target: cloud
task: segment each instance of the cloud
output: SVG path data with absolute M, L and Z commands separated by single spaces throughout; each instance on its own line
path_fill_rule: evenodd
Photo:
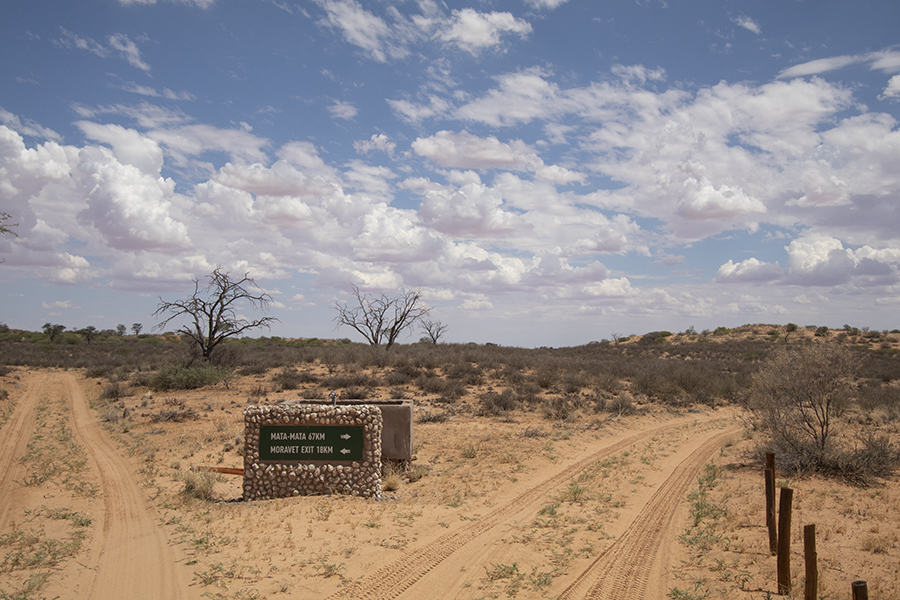
M 197 124 L 163 129 L 153 129 L 147 133 L 148 137 L 165 147 L 169 154 L 179 166 L 188 164 L 190 157 L 198 157 L 207 152 L 222 152 L 239 161 L 246 162 L 266 161 L 266 156 L 262 149 L 270 143 L 267 139 L 256 136 L 245 130 L 231 129 L 222 129 L 208 125 Z
M 72 107 L 75 112 L 84 119 L 92 119 L 107 115 L 120 115 L 133 119 L 138 126 L 146 129 L 165 128 L 189 122 L 193 120 L 181 111 L 170 109 L 146 102 L 142 102 L 137 105 L 124 105 L 120 104 L 103 106 L 91 107 L 76 103 Z
M 755 258 L 751 258 L 736 264 L 731 260 L 719 267 L 715 282 L 720 283 L 767 283 L 779 280 L 784 274 L 780 266 L 776 263 L 765 263 Z
M 882 98 L 900 98 L 900 75 L 894 75 L 889 81 L 883 93 Z
M 735 24 L 746 29 L 754 34 L 759 35 L 762 33 L 761 29 L 757 22 L 748 16 L 743 15 L 732 20 Z
M 448 112 L 452 106 L 449 102 L 435 95 L 430 95 L 428 99 L 428 103 L 416 103 L 406 99 L 387 99 L 388 104 L 397 115 L 403 120 L 412 123 L 417 123 L 426 119 L 442 115 Z
M 451 19 L 437 36 L 444 41 L 449 42 L 474 55 L 478 54 L 483 49 L 499 45 L 502 33 L 514 33 L 523 38 L 533 31 L 531 25 L 524 20 L 516 18 L 508 12 L 502 12 L 480 13 L 470 8 L 466 8 L 459 10 L 453 10 Z
M 849 286 L 853 287 L 890 286 L 900 282 L 900 248 L 876 249 L 866 245 L 856 250 L 845 248 L 840 240 L 822 233 L 812 233 L 792 241 L 785 249 L 788 255 L 788 269 L 783 269 L 776 263 L 768 263 L 751 258 L 736 264 L 731 260 L 721 266 L 715 279 L 716 283 L 736 283 L 755 284 L 776 282 L 780 284 L 820 287 Z
M 441 166 L 470 169 L 513 168 L 523 168 L 540 160 L 520 139 L 509 143 L 503 143 L 493 136 L 482 138 L 463 131 L 459 133 L 448 131 L 439 131 L 435 135 L 424 138 L 417 138 L 412 144 L 412 148 L 418 155 L 426 157 Z
M 409 56 L 414 45 L 436 40 L 476 56 L 486 49 L 499 47 L 505 34 L 515 34 L 522 38 L 531 33 L 532 27 L 527 21 L 515 17 L 509 12 L 480 12 L 471 8 L 455 9 L 449 14 L 445 13 L 440 5 L 430 0 L 422 0 L 418 2 L 419 13 L 405 16 L 394 5 L 387 8 L 384 16 L 377 15 L 355 0 L 315 0 L 326 14 L 319 22 L 322 26 L 339 31 L 346 42 L 360 48 L 372 59 L 378 62 L 403 59 Z
M 44 127 L 32 120 L 28 119 L 22 120 L 16 115 L 0 107 L 0 123 L 24 135 L 43 138 L 48 140 L 61 141 L 62 137 L 58 133 L 51 129 Z
M 333 118 L 338 118 L 346 120 L 352 120 L 357 115 L 359 111 L 353 104 L 340 101 L 336 101 L 327 109 Z
M 767 209 L 763 203 L 757 199 L 747 195 L 740 187 L 723 184 L 716 186 L 704 175 L 697 175 L 693 173 L 682 182 L 682 189 L 679 194 L 676 213 L 689 220 L 714 220 L 731 219 L 749 213 L 765 213 Z M 686 170 L 694 172 L 696 165 L 686 165 Z
M 119 52 L 120 56 L 126 60 L 130 64 L 135 67 L 148 72 L 150 71 L 150 66 L 141 60 L 140 52 L 136 45 L 124 34 L 118 33 L 109 37 L 109 43 L 111 47 Z
M 863 65 L 868 64 L 871 70 L 877 70 L 886 73 L 895 73 L 900 72 L 900 50 L 893 48 L 881 51 L 854 55 L 843 55 L 813 60 L 793 66 L 783 70 L 776 77 L 780 79 L 787 79 L 820 74 L 844 68 L 853 65 Z
M 366 9 L 359 3 L 354 0 L 316 0 L 325 11 L 326 17 L 320 22 L 326 26 L 339 30 L 345 41 L 364 50 L 377 62 L 387 62 L 388 58 L 403 58 L 409 54 L 405 40 L 382 19 Z
M 55 45 L 62 48 L 83 50 L 100 57 L 107 58 L 116 55 L 135 67 L 146 72 L 151 70 L 150 66 L 141 59 L 140 51 L 132 40 L 125 34 L 119 33 L 111 35 L 107 38 L 108 45 L 104 45 L 91 38 L 84 38 L 61 27 L 62 36 L 54 41 Z
M 504 205 L 502 196 L 497 190 L 480 183 L 470 182 L 457 187 L 450 187 L 426 191 L 418 213 L 423 222 L 438 231 L 448 235 L 467 239 L 478 238 L 494 238 L 508 236 L 529 227 L 522 217 L 511 212 Z
M 210 7 L 214 4 L 216 0 L 169 0 L 175 3 L 195 6 L 198 8 L 205 9 Z M 118 0 L 123 5 L 153 5 L 157 3 L 157 0 Z
M 42 309 L 63 309 L 76 308 L 71 301 L 57 301 L 50 303 L 42 300 Z
M 171 198 L 174 191 L 174 182 L 157 177 L 152 177 L 132 166 L 120 163 L 110 155 L 98 148 L 83 150 L 74 176 L 87 182 L 86 206 L 77 216 L 79 223 L 95 228 L 110 247 L 123 251 L 152 250 L 167 253 L 179 253 L 190 249 L 192 245 L 185 225 L 173 217 Z
M 85 121 L 81 121 L 76 123 L 87 138 L 111 145 L 116 158 L 124 164 L 130 164 L 137 167 L 147 174 L 159 174 L 163 164 L 163 153 L 158 143 L 134 130 L 111 124 L 101 124 Z
M 144 96 L 162 98 L 169 100 L 186 101 L 192 101 L 197 99 L 192 93 L 186 91 L 176 92 L 168 88 L 164 88 L 161 90 L 148 86 L 140 85 L 133 82 L 119 86 L 119 89 Z
M 526 0 L 526 4 L 535 8 L 552 10 L 557 8 L 569 0 Z
M 388 137 L 384 134 L 373 134 L 369 140 L 356 140 L 353 144 L 356 151 L 361 154 L 367 154 L 371 151 L 381 151 L 389 156 L 393 157 L 396 144 L 390 141 Z

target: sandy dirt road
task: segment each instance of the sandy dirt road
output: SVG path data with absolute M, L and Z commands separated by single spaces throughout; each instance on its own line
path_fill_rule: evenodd
M 76 436 L 87 450 L 90 462 L 100 476 L 103 506 L 100 531 L 96 537 L 86 564 L 95 565 L 95 574 L 83 598 L 179 599 L 183 597 L 189 583 L 183 568 L 176 564 L 177 558 L 175 549 L 169 545 L 165 533 L 158 524 L 155 511 L 149 508 L 131 465 L 121 457 L 115 445 L 90 411 L 86 397 L 72 374 L 65 373 L 67 395 L 72 411 Z
M 69 424 L 78 447 L 84 449 L 90 474 L 99 482 L 99 491 L 90 498 L 66 498 L 70 506 L 83 506 L 92 518 L 91 531 L 79 553 L 51 576 L 44 593 L 62 598 L 121 599 L 176 599 L 186 597 L 190 581 L 185 568 L 178 564 L 179 558 L 158 523 L 155 511 L 149 507 L 132 465 L 120 452 L 91 411 L 85 394 L 73 373 L 40 371 L 29 374 L 23 382 L 26 390 L 2 432 L 5 442 L 0 449 L 0 472 L 3 478 L 0 487 L 0 523 L 5 529 L 13 518 L 35 509 L 39 502 L 58 501 L 66 493 L 50 481 L 36 488 L 22 485 L 25 467 L 20 462 L 31 439 L 44 433 L 35 430 L 34 411 L 43 397 L 64 398 L 69 412 Z
M 595 463 L 665 432 L 683 426 L 685 422 L 676 420 L 644 431 L 598 442 L 598 448 L 574 463 L 557 471 L 542 481 L 465 526 L 411 551 L 330 597 L 373 600 L 459 597 L 464 572 L 481 572 L 493 562 L 499 562 L 501 539 L 509 530 L 532 518 L 549 495 Z M 683 503 L 687 490 L 706 460 L 731 436 L 740 430 L 728 425 L 726 429 L 710 428 L 695 436 L 674 455 L 667 468 L 660 471 L 654 493 L 646 494 L 641 508 L 633 512 L 625 533 L 589 565 L 562 593 L 561 598 L 614 598 L 655 599 L 665 596 L 665 591 L 648 584 L 652 571 L 661 569 L 657 559 L 666 546 L 677 543 L 677 536 L 671 525 L 677 510 Z
M 19 397 L 18 403 L 1 431 L 3 442 L 0 446 L 0 531 L 5 532 L 11 520 L 21 512 L 22 496 L 26 491 L 21 483 L 26 472 L 18 459 L 25 454 L 27 445 L 33 434 L 35 426 L 35 411 L 41 393 L 46 387 L 48 378 L 45 374 L 27 383 L 24 394 Z

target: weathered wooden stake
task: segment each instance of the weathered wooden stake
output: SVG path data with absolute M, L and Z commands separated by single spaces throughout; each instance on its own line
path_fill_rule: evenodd
M 791 594 L 790 557 L 790 534 L 793 490 L 789 488 L 781 488 L 779 503 L 778 534 L 777 567 L 778 593 L 784 595 Z
M 804 527 L 804 542 L 805 572 L 806 576 L 805 581 L 804 600 L 817 600 L 817 596 L 818 580 L 815 524 L 811 524 Z
M 852 600 L 868 600 L 867 585 L 866 581 L 859 580 L 851 583 L 852 596 Z
M 765 468 L 768 469 L 775 470 L 775 454 L 771 452 L 766 452 L 765 455 L 766 460 L 766 464 Z
M 778 539 L 775 509 L 775 481 L 774 470 L 766 468 L 765 473 L 766 514 L 766 524 L 768 531 L 770 554 L 775 555 L 777 551 Z

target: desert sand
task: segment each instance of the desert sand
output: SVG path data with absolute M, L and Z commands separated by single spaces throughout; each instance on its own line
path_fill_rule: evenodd
M 571 422 L 552 422 L 534 412 L 516 411 L 502 417 L 486 417 L 459 405 L 443 419 L 419 419 L 415 426 L 415 457 L 407 476 L 387 487 L 381 500 L 336 496 L 301 497 L 258 502 L 241 502 L 241 476 L 219 475 L 209 501 L 184 492 L 197 467 L 241 467 L 242 414 L 251 380 L 189 392 L 134 394 L 115 406 L 121 418 L 100 417 L 100 382 L 73 371 L 17 368 L 6 377 L 10 394 L 3 407 L 0 463 L 0 590 L 3 598 L 365 598 L 369 599 L 496 598 L 767 598 L 776 593 L 775 559 L 768 550 L 762 469 L 750 456 L 753 439 L 738 408 L 643 406 L 639 414 L 590 416 Z M 792 598 L 803 598 L 803 525 L 815 523 L 818 529 L 819 598 L 849 598 L 851 580 L 866 579 L 871 598 L 900 599 L 900 484 L 894 479 L 866 488 L 779 473 L 778 484 L 795 490 L 792 526 Z M 447 410 L 427 399 L 416 399 L 416 417 Z M 175 406 L 198 417 L 181 422 L 157 418 Z M 253 399 L 274 404 L 294 396 L 286 392 Z

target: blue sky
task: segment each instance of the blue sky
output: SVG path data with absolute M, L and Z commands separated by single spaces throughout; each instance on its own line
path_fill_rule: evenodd
M 346 302 L 352 284 L 374 293 L 419 288 L 452 341 L 492 342 L 520 346 L 575 345 L 623 334 L 761 323 L 900 328 L 900 5 L 892 1 L 702 1 L 472 0 L 468 2 L 320 0 L 106 0 L 4 3 L 0 9 L 0 203 L 17 235 L 0 237 L 1 323 L 34 331 L 47 321 L 75 327 L 140 323 L 149 331 L 159 297 L 176 300 L 216 266 L 251 277 L 275 299 L 270 314 L 281 320 L 267 335 L 356 338 L 354 331 L 334 329 L 334 301 Z

